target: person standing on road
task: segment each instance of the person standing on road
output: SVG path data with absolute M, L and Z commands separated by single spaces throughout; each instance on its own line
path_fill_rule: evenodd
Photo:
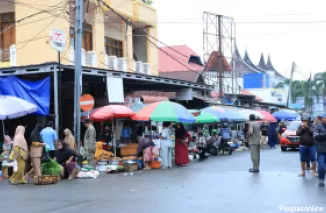
M 300 137 L 300 154 L 301 168 L 302 172 L 298 175 L 304 178 L 305 174 L 306 166 L 308 163 L 306 162 L 311 162 L 312 164 L 312 170 L 315 176 L 318 176 L 316 169 L 316 150 L 314 145 L 313 130 L 310 121 L 311 117 L 309 113 L 303 113 L 302 116 L 302 123 L 298 128 L 296 133 L 298 137 L 299 135 Z
M 325 181 L 325 176 L 326 156 L 326 114 L 323 115 L 322 123 L 318 125 L 317 126 L 314 132 L 316 145 L 317 156 L 318 166 L 318 170 L 319 186 L 325 186 L 324 179 Z
M 42 175 L 41 170 L 41 158 L 46 145 L 43 141 L 43 140 L 40 134 L 44 127 L 42 124 L 38 123 L 30 135 L 28 142 L 28 144 L 30 151 L 30 155 L 32 167 L 32 169 L 25 175 L 27 180 L 30 180 L 33 176 L 37 176 L 37 177 Z
M 53 159 L 54 157 L 56 148 L 55 147 L 56 142 L 58 142 L 58 137 L 56 131 L 52 128 L 54 127 L 54 123 L 52 121 L 48 121 L 47 123 L 47 127 L 43 129 L 40 133 L 41 136 L 43 141 L 46 145 L 46 148 L 48 152 L 50 157 Z
M 160 135 L 161 147 L 162 155 L 161 153 L 162 163 L 163 161 L 162 169 L 165 169 L 172 168 L 172 156 L 174 144 L 171 139 L 170 134 L 170 129 L 169 131 L 170 123 L 168 122 L 163 122 L 163 129 L 161 134 Z
M 84 136 L 83 145 L 85 150 L 87 154 L 87 160 L 89 165 L 93 165 L 95 151 L 96 149 L 96 131 L 94 126 L 93 125 L 91 120 L 89 119 L 85 119 L 84 122 L 86 129 Z
M 191 140 L 191 136 L 185 128 L 182 123 L 177 123 L 177 125 L 175 131 L 175 164 L 179 166 L 184 166 L 189 164 L 189 155 L 188 144 Z
M 249 169 L 249 172 L 257 173 L 259 172 L 260 158 L 260 138 L 261 136 L 259 124 L 255 121 L 256 119 L 255 115 L 253 114 L 252 114 L 249 116 L 250 120 L 248 127 L 248 134 L 247 132 L 248 142 L 250 147 L 252 163 L 253 164 L 253 168 Z

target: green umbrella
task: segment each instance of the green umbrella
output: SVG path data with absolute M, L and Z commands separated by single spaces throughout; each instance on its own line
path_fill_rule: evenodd
M 189 112 L 195 115 L 197 111 L 201 113 L 197 116 L 194 116 L 195 120 L 196 118 L 196 123 L 213 123 L 220 122 L 220 119 L 214 115 L 210 113 L 202 111 L 190 110 L 189 111 Z

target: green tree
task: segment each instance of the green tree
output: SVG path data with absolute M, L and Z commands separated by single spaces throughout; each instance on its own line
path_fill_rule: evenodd
M 325 100 L 326 94 L 326 72 L 323 72 L 315 74 L 313 82 L 316 92 L 317 99 L 318 101 L 320 96 L 322 96 Z

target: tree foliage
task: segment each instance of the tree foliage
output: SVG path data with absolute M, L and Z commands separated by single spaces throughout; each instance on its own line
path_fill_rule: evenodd
M 318 101 L 320 97 L 326 97 L 326 72 L 321 72 L 323 73 L 317 73 L 311 81 L 303 80 L 295 80 L 292 82 L 291 91 L 291 99 L 293 103 L 295 103 L 298 97 L 304 97 L 304 104 L 307 109 L 313 104 L 313 97 L 316 97 Z M 286 80 L 286 81 L 278 83 L 275 87 L 276 88 L 284 88 L 285 85 L 289 85 L 289 80 Z

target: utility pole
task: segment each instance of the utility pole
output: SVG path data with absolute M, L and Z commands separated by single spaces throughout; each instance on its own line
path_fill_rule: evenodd
M 222 38 L 223 34 L 222 29 L 222 15 L 218 15 L 218 51 L 218 70 L 217 70 L 219 74 L 219 94 L 221 98 L 221 103 L 224 103 L 223 96 L 223 74 L 224 70 L 223 61 L 223 57 Z
M 292 65 L 290 78 L 289 87 L 287 101 L 287 107 L 289 107 L 290 102 L 290 98 L 291 94 L 292 90 L 291 92 L 292 86 L 293 77 L 295 70 L 295 62 L 293 62 Z
M 83 0 L 75 0 L 76 9 L 75 31 L 75 61 L 75 73 L 74 86 L 75 84 L 74 93 L 74 132 L 77 144 L 78 149 L 79 151 L 80 145 L 80 139 L 81 123 L 81 119 L 80 100 L 82 89 L 82 44 L 83 22 Z

